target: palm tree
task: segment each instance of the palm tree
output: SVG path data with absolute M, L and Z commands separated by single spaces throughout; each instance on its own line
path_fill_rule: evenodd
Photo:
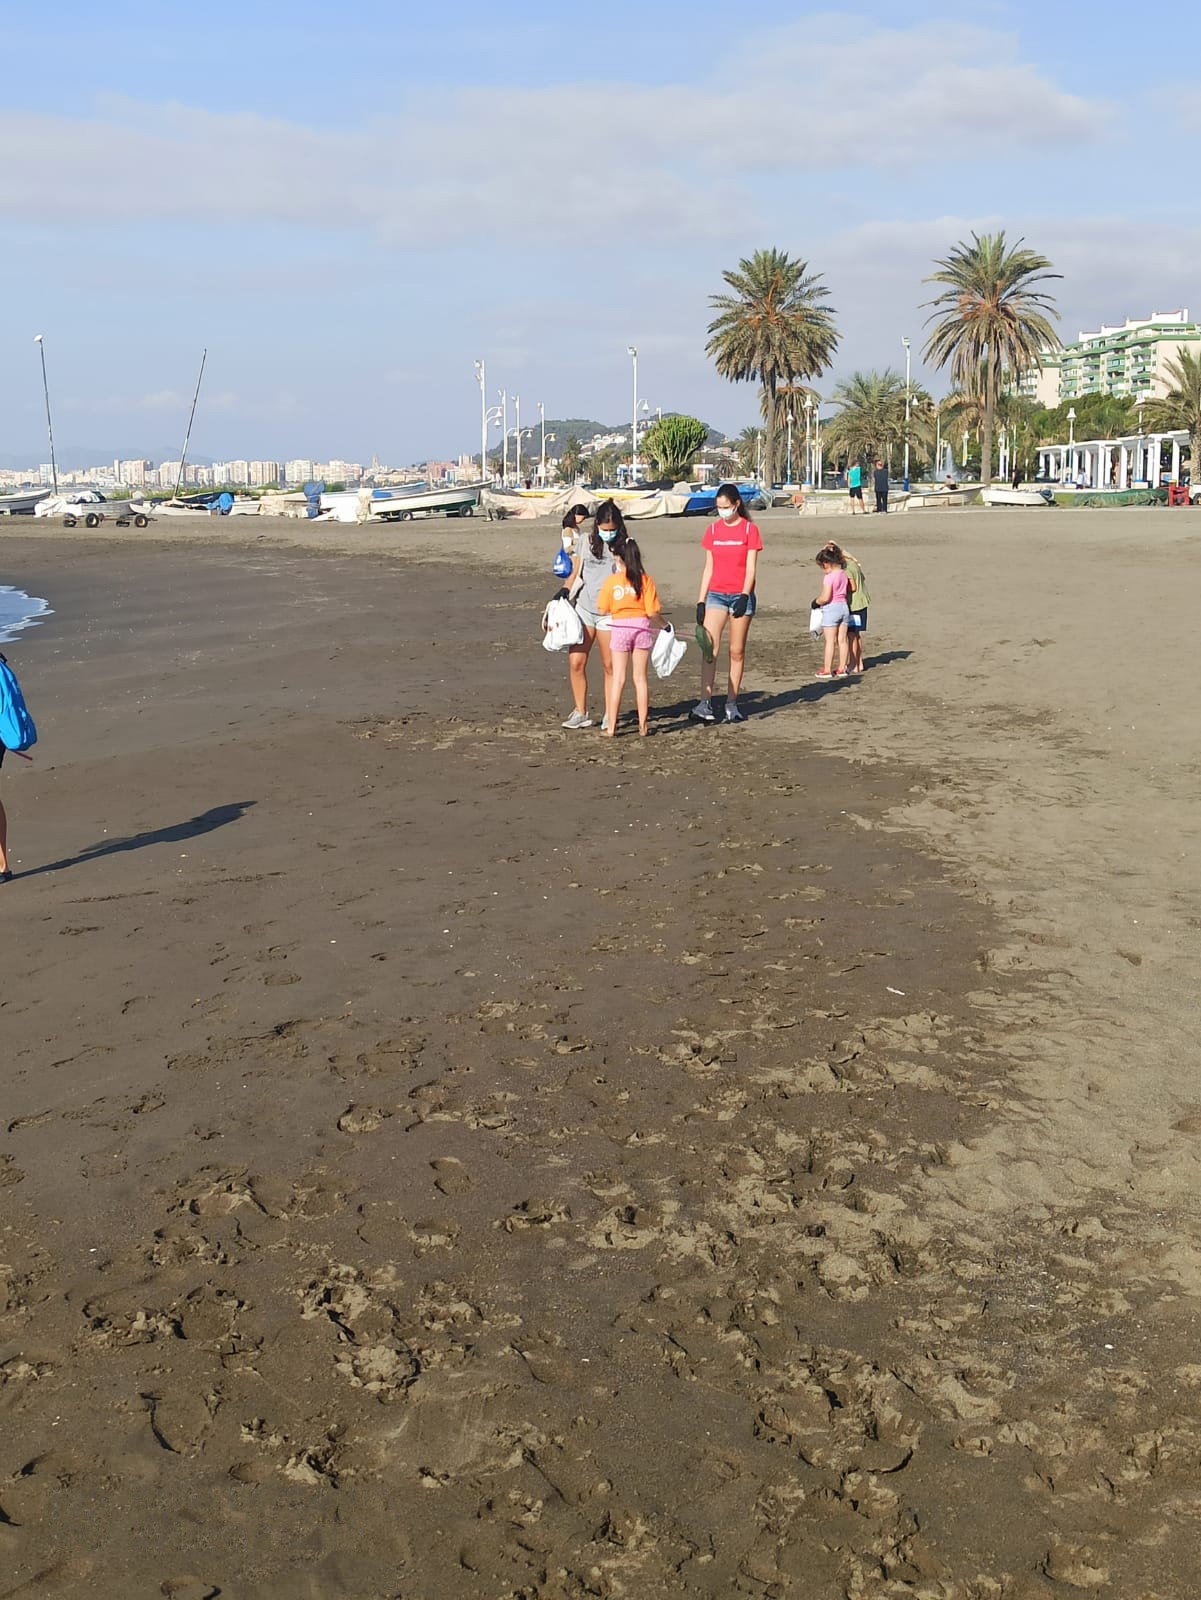
M 738 471 L 745 477 L 753 476 L 758 469 L 763 447 L 764 430 L 753 427 L 744 427 L 733 442 L 733 447 Z
M 576 480 L 582 460 L 582 445 L 578 436 L 573 433 L 567 436 L 563 444 L 559 460 L 559 474 L 562 481 L 567 484 L 573 484 Z
M 787 438 L 790 414 L 793 434 L 805 432 L 806 400 L 812 400 L 815 406 L 820 404 L 820 398 L 815 390 L 808 386 L 798 383 L 786 383 L 778 389 L 772 403 L 765 390 L 761 392 L 761 413 L 767 422 L 769 409 L 773 412 L 770 419 L 777 440 L 783 433 Z
M 710 297 L 716 316 L 709 326 L 706 353 L 713 358 L 719 374 L 731 382 L 758 380 L 762 388 L 765 420 L 765 475 L 771 483 L 775 467 L 776 395 L 782 384 L 820 376 L 839 344 L 827 291 L 819 275 L 810 273 L 808 264 L 774 248 L 758 251 L 721 275 L 733 293 Z
M 1002 374 L 1012 375 L 1041 366 L 1041 353 L 1060 344 L 1047 316 L 1059 317 L 1051 297 L 1035 285 L 1063 275 L 1054 272 L 1048 259 L 1024 246 L 1022 239 L 1010 248 L 1003 230 L 995 234 L 972 235 L 972 244 L 958 243 L 947 258 L 936 262 L 937 271 L 924 281 L 948 286 L 927 305 L 934 308 L 928 321 L 935 324 L 925 346 L 925 358 L 940 367 L 950 365 L 952 381 L 960 388 L 982 398 L 982 481 L 991 482 L 993 421 Z
M 1187 430 L 1189 435 L 1190 469 L 1190 488 L 1193 492 L 1201 482 L 1201 357 L 1182 348 L 1166 364 L 1166 370 L 1171 386 L 1166 396 L 1146 402 L 1143 407 L 1143 423 L 1153 431 Z
M 891 460 L 895 447 L 904 442 L 906 418 L 904 378 L 896 370 L 888 369 L 883 372 L 858 371 L 836 385 L 830 401 L 841 409 L 824 426 L 824 435 L 828 445 L 851 460 L 863 458 Z

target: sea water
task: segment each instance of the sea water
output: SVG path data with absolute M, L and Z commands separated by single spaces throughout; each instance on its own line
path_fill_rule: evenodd
M 30 596 L 20 590 L 6 586 L 0 586 L 0 643 L 9 642 L 22 631 L 39 623 L 52 614 L 47 601 L 41 598 Z

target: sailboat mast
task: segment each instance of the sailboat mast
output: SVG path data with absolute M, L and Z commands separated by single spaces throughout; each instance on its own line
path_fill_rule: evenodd
M 41 362 L 46 415 L 50 452 L 53 489 L 54 495 L 58 493 L 56 460 L 45 357 L 43 335 L 35 335 L 35 342 L 39 347 Z
M 188 423 L 182 449 L 178 476 L 173 498 L 178 499 L 186 465 L 188 447 L 207 356 L 207 346 L 202 353 L 202 358 Z

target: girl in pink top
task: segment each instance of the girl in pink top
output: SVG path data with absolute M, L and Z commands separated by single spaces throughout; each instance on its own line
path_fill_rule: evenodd
M 843 565 L 829 549 L 822 549 L 814 559 L 823 572 L 822 590 L 813 604 L 821 608 L 821 620 L 824 643 L 823 668 L 814 675 L 819 679 L 829 679 L 848 676 L 848 633 L 849 611 L 848 603 L 849 579 Z M 838 669 L 834 670 L 835 647 L 838 651 Z

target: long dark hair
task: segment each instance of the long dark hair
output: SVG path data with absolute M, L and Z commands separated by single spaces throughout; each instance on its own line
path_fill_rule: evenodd
M 615 530 L 615 537 L 607 547 L 612 553 L 621 553 L 626 545 L 628 538 L 625 522 L 620 509 L 611 498 L 598 505 L 593 517 L 593 524 L 589 541 L 591 553 L 594 559 L 600 559 L 606 547 L 605 543 L 600 539 L 597 528 L 600 523 L 611 524 Z
M 716 508 L 716 498 L 721 497 L 733 502 L 737 509 L 738 515 L 743 519 L 749 521 L 749 516 L 738 487 L 732 483 L 722 483 L 715 492 L 715 510 Z
M 579 503 L 570 508 L 563 518 L 561 525 L 563 529 L 574 529 L 577 516 L 585 520 L 588 515 L 588 509 L 586 505 Z
M 645 575 L 639 547 L 635 540 L 627 536 L 621 549 L 618 553 L 625 567 L 627 579 L 638 597 L 642 596 L 643 580 Z

